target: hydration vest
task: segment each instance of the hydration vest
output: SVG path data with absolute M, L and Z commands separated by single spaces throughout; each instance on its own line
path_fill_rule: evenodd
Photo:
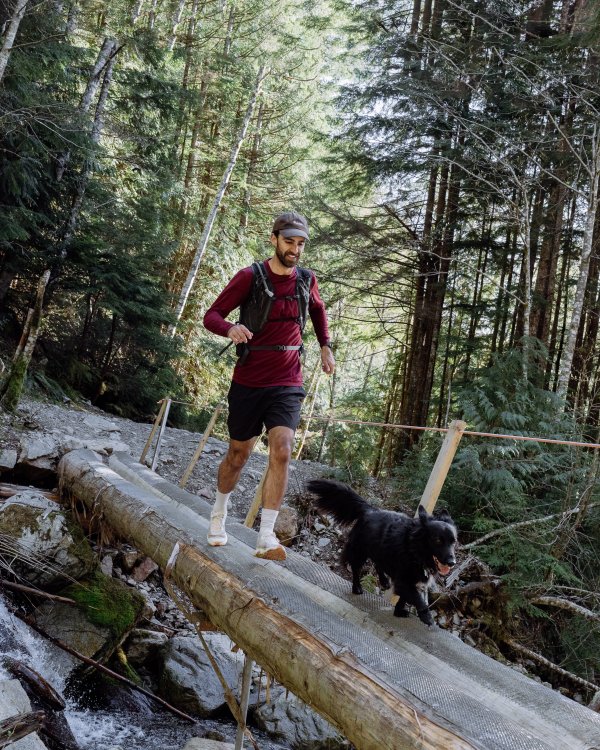
M 302 335 L 307 320 L 310 295 L 310 288 L 313 275 L 310 270 L 300 267 L 296 267 L 296 282 L 295 295 L 281 297 L 277 297 L 267 271 L 263 262 L 254 262 L 251 267 L 253 272 L 253 278 L 249 294 L 240 307 L 240 323 L 244 325 L 255 334 L 259 333 L 264 327 L 268 319 L 273 303 L 277 299 L 296 299 L 298 307 L 298 315 L 293 318 L 279 318 L 275 320 L 294 320 L 298 323 Z M 268 346 L 255 346 L 247 344 L 238 344 L 235 351 L 243 362 L 251 350 L 301 350 L 301 346 L 274 345 Z

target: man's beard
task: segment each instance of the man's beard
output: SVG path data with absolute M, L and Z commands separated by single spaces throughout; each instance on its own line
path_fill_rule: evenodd
M 295 253 L 290 257 L 286 257 L 287 253 L 292 252 L 288 250 L 281 250 L 278 242 L 276 249 L 276 255 L 279 260 L 284 267 L 288 268 L 292 268 L 296 266 L 299 259 L 299 255 Z

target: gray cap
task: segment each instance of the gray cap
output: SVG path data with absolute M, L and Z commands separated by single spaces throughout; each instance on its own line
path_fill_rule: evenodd
M 309 230 L 307 221 L 305 217 L 295 212 L 286 212 L 278 216 L 274 223 L 272 232 L 286 237 L 299 236 L 309 240 Z

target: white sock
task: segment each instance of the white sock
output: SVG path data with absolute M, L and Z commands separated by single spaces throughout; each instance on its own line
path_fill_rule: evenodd
M 231 492 L 223 493 L 217 490 L 216 493 L 216 498 L 212 510 L 212 514 L 222 514 L 224 518 L 227 516 L 227 505 Z
M 261 513 L 260 534 L 274 533 L 274 527 L 279 511 L 277 510 L 263 508 Z

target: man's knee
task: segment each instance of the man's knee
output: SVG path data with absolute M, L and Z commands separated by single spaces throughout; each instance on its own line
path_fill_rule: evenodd
M 251 453 L 251 448 L 230 445 L 230 446 L 226 455 L 225 460 L 232 468 L 240 469 L 244 467 Z
M 273 461 L 279 464 L 288 464 L 291 458 L 293 440 L 286 437 L 279 437 L 279 438 L 270 442 L 269 450 L 270 458 Z

